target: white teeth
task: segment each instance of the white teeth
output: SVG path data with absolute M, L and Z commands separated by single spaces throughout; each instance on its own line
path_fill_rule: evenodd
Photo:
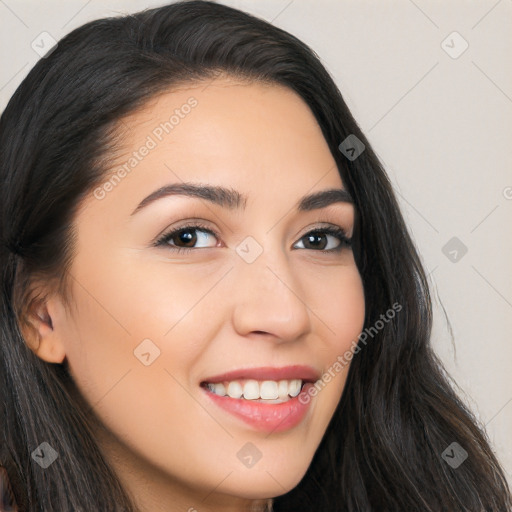
M 223 383 L 217 383 L 213 384 L 209 383 L 208 388 L 214 393 L 218 395 L 222 396 L 226 395 L 226 391 L 225 387 Z
M 278 383 L 278 394 L 279 398 L 283 399 L 287 398 L 288 394 L 288 381 L 284 380 L 280 380 Z
M 262 382 L 260 386 L 260 395 L 262 399 L 278 399 L 278 386 L 277 382 L 268 380 Z
M 228 383 L 208 383 L 207 388 L 212 392 L 221 396 L 227 396 L 238 399 L 255 400 L 259 399 L 277 403 L 288 400 L 291 397 L 296 397 L 300 392 L 302 385 L 302 379 L 283 380 L 277 381 L 267 380 L 259 382 L 259 381 L 252 379 L 241 382 L 236 380 Z
M 231 381 L 228 386 L 227 393 L 227 395 L 231 397 L 232 398 L 240 398 L 244 392 L 240 383 L 236 381 Z
M 254 400 L 255 399 L 259 399 L 260 397 L 260 388 L 259 383 L 255 380 L 250 380 L 246 381 L 243 387 L 243 397 L 246 399 Z
M 288 392 L 290 396 L 294 397 L 298 395 L 300 391 L 302 382 L 303 381 L 296 379 L 290 381 L 289 388 Z

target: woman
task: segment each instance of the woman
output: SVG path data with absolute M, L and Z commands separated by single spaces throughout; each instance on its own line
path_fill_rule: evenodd
M 178 3 L 120 18 L 97 20 L 75 30 L 29 73 L 12 98 L 1 118 L 2 391 L 2 442 L 0 456 L 19 510 L 198 511 L 505 511 L 512 505 L 506 480 L 482 429 L 453 391 L 430 345 L 431 305 L 426 278 L 385 173 L 326 70 L 308 47 L 286 32 L 237 10 L 210 2 Z

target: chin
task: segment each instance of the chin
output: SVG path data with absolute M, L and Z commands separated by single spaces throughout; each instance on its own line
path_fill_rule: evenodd
M 296 466 L 290 466 L 272 470 L 262 466 L 257 472 L 255 467 L 245 470 L 240 470 L 233 474 L 226 480 L 227 486 L 223 492 L 232 493 L 243 498 L 252 499 L 264 499 L 277 497 L 287 493 L 297 486 L 308 469 L 307 464 L 298 471 Z

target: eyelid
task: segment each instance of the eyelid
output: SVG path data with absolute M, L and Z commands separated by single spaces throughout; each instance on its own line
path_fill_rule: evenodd
M 313 223 L 312 227 L 311 225 L 305 228 L 301 235 L 298 236 L 299 239 L 303 237 L 307 234 L 318 230 L 329 229 L 334 228 L 342 231 L 347 239 L 351 240 L 351 237 L 349 237 L 346 229 L 341 225 L 335 222 L 318 221 Z

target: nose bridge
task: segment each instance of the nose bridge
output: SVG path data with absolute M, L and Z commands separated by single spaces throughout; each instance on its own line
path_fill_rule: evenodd
M 235 261 L 234 277 L 236 289 L 234 293 L 233 322 L 236 329 L 240 334 L 247 334 L 252 331 L 266 332 L 284 341 L 296 339 L 310 328 L 310 316 L 300 285 L 300 281 L 295 274 L 286 255 L 278 244 L 271 245 L 269 236 L 264 247 L 252 237 L 247 237 L 236 249 L 238 256 Z

